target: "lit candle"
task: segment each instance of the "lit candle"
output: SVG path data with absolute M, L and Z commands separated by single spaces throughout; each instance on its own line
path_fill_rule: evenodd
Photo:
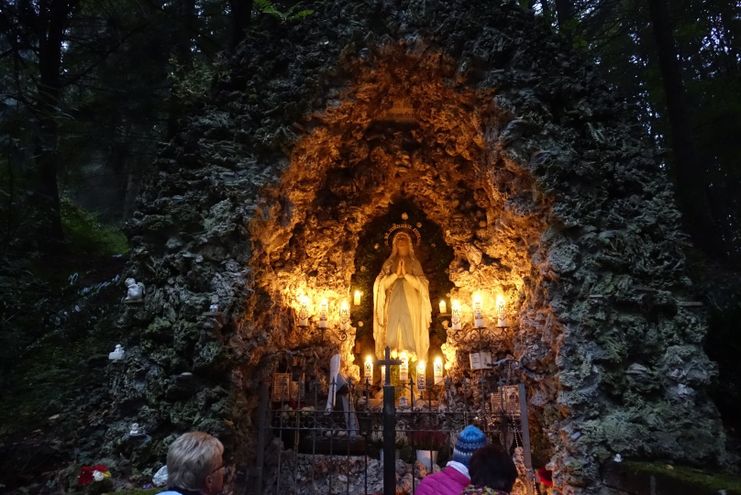
M 328 303 L 327 299 L 322 299 L 320 306 L 319 317 L 318 328 L 327 328 L 328 324 Z
M 496 304 L 497 326 L 500 327 L 506 327 L 506 320 L 504 315 L 504 311 L 506 300 L 503 294 L 498 294 L 496 298 Z
M 482 297 L 480 293 L 475 293 L 473 297 L 473 304 L 474 326 L 477 328 L 482 328 L 485 326 L 483 314 L 482 309 Z
M 365 359 L 364 366 L 364 377 L 370 382 L 374 381 L 373 380 L 373 358 L 371 355 L 367 355 Z
M 461 330 L 461 308 L 460 301 L 453 299 L 451 302 L 451 326 L 453 330 Z
M 310 301 L 309 297 L 305 295 L 301 295 L 299 298 L 298 324 L 298 326 L 305 327 L 309 325 L 309 305 Z
M 400 356 L 401 363 L 400 365 L 399 380 L 402 382 L 407 382 L 409 377 L 409 358 L 407 352 L 403 351 Z
M 436 385 L 440 384 L 443 380 L 443 363 L 442 358 L 438 356 L 434 359 L 433 366 L 434 384 Z
M 342 300 L 340 306 L 339 317 L 340 315 L 340 322 L 343 329 L 347 327 L 349 323 L 350 314 L 349 307 L 349 302 L 346 300 Z
M 442 298 L 439 302 L 439 312 L 440 314 L 444 314 L 447 313 L 447 305 L 445 300 L 443 299 Z
M 423 361 L 419 361 L 416 368 L 417 372 L 417 387 L 419 391 L 424 391 L 426 388 L 426 363 Z
M 361 304 L 362 295 L 362 291 L 358 290 L 355 290 L 353 296 L 353 303 L 356 307 L 357 306 Z

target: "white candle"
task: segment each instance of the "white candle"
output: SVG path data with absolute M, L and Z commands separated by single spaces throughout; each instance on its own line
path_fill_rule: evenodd
M 443 299 L 442 298 L 439 302 L 439 312 L 440 314 L 444 314 L 447 313 L 447 305 L 445 300 Z
M 368 381 L 372 383 L 373 379 L 373 357 L 369 355 L 365 357 L 364 368 L 364 376 Z
M 482 328 L 485 326 L 482 308 L 482 297 L 480 293 L 476 293 L 473 297 L 473 303 L 474 325 L 477 328 Z
M 319 317 L 318 328 L 327 328 L 328 324 L 328 303 L 327 299 L 322 299 L 320 306 Z
M 496 304 L 497 326 L 500 327 L 506 327 L 506 320 L 504 315 L 504 311 L 506 300 L 503 294 L 498 294 L 496 298 Z
M 409 377 L 409 357 L 405 351 L 401 353 L 400 358 L 401 362 L 400 366 L 399 379 L 402 382 L 407 382 Z
M 436 385 L 440 384 L 443 380 L 443 363 L 442 358 L 438 356 L 434 359 L 433 366 L 434 384 Z
M 342 300 L 340 305 L 340 309 L 339 313 L 341 325 L 345 330 L 349 324 L 350 315 L 349 306 L 349 302 L 346 300 Z
M 417 387 L 419 391 L 424 391 L 426 388 L 426 363 L 423 361 L 419 361 L 416 368 L 417 370 Z
M 451 302 L 451 326 L 453 330 L 461 330 L 461 308 L 460 301 L 453 299 Z
M 362 292 L 359 290 L 355 290 L 353 296 L 353 303 L 356 307 L 357 306 L 361 304 L 362 295 Z
M 298 326 L 305 327 L 309 325 L 309 317 L 310 315 L 309 310 L 309 306 L 310 300 L 308 296 L 304 295 L 299 297 Z

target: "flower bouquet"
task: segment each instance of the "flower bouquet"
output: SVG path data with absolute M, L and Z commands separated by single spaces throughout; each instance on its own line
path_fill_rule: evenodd
M 91 465 L 93 466 L 85 465 L 81 466 L 78 478 L 78 485 L 81 487 L 86 487 L 88 493 L 96 494 L 111 490 L 113 486 L 110 471 L 108 467 L 102 464 Z

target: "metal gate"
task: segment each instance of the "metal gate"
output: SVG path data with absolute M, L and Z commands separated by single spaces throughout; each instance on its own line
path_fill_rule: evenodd
M 508 389 L 499 390 L 499 397 L 492 396 L 487 409 L 473 413 L 464 408 L 442 411 L 433 406 L 432 391 L 428 389 L 428 396 L 415 390 L 413 381 L 395 388 L 390 382 L 390 373 L 386 373 L 383 407 L 372 405 L 371 388 L 367 382 L 358 385 L 340 380 L 323 385 L 316 377 L 308 377 L 296 370 L 273 373 L 273 380 L 262 388 L 259 411 L 256 493 L 270 495 L 317 494 L 395 494 L 398 490 L 412 494 L 421 479 L 429 473 L 440 469 L 450 457 L 457 434 L 468 424 L 475 424 L 485 432 L 490 441 L 497 443 L 514 442 L 525 453 L 518 470 L 525 470 L 527 493 L 535 493 L 531 482 L 532 466 L 529 458 L 530 448 L 523 386 L 517 386 L 517 404 L 513 404 L 514 397 L 507 397 Z M 408 406 L 397 410 L 395 396 L 397 391 L 411 397 Z M 378 363 L 387 366 L 394 364 L 388 357 Z M 336 392 L 327 401 L 327 389 Z M 513 414 L 515 407 L 521 414 Z

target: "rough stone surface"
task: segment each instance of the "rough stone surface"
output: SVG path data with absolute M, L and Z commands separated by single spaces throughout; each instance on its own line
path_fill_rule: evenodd
M 272 368 L 271 355 L 278 349 L 302 345 L 303 338 L 294 331 L 295 294 L 326 292 L 334 304 L 349 291 L 358 239 L 365 225 L 401 196 L 415 201 L 440 228 L 454 255 L 448 270 L 454 293 L 469 301 L 471 288 L 487 284 L 505 292 L 516 323 L 506 345 L 531 372 L 525 375 L 533 418 L 555 469 L 555 480 L 569 494 L 611 493 L 602 483 L 601 468 L 614 455 L 668 458 L 691 463 L 717 462 L 724 454 L 719 414 L 704 392 L 716 369 L 700 347 L 707 326 L 702 311 L 677 304 L 691 295 L 682 247 L 686 244 L 669 184 L 631 111 L 541 23 L 510 2 L 369 0 L 317 2 L 314 15 L 294 24 L 265 17 L 229 63 L 211 96 L 159 156 L 128 232 L 135 247 L 125 274 L 147 284 L 145 304 L 124 308 L 117 323 L 130 335 L 125 362 L 109 366 L 116 385 L 111 400 L 118 421 L 110 425 L 100 451 L 153 466 L 176 433 L 192 429 L 208 430 L 224 438 L 230 458 L 248 480 L 255 453 L 257 392 Z M 410 131 L 379 128 L 373 124 L 401 97 L 413 103 L 419 126 Z M 132 421 L 144 426 L 151 437 L 145 445 L 124 438 Z M 213 294 L 218 295 L 221 315 L 206 315 Z

